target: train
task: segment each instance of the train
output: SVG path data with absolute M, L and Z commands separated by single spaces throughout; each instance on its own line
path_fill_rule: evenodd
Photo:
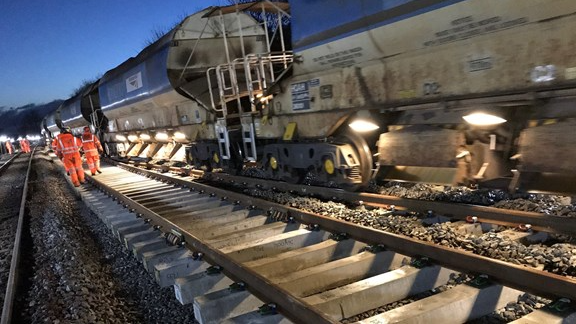
M 104 75 L 83 92 L 63 103 L 57 111 L 45 117 L 41 126 L 47 138 L 57 135 L 63 126 L 77 131 L 88 124 L 99 134 L 108 156 L 122 160 L 213 172 L 243 174 L 247 168 L 268 179 L 358 190 L 374 182 L 405 181 L 531 192 L 576 192 L 572 163 L 576 158 L 576 55 L 571 54 L 576 43 L 576 2 L 571 0 L 313 0 L 268 1 L 264 0 L 207 8 L 189 16 L 161 38 Z

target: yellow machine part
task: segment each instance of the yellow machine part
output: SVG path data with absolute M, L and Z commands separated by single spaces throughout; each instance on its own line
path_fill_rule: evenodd
M 327 173 L 331 175 L 334 174 L 335 169 L 334 164 L 334 162 L 330 159 L 329 158 L 324 161 L 324 168 Z
M 290 122 L 286 127 L 283 137 L 283 140 L 286 141 L 292 141 L 294 137 L 295 133 L 296 135 L 297 126 L 296 122 Z

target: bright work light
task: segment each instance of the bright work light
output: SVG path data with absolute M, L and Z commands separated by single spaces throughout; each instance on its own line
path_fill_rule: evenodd
M 504 123 L 508 120 L 502 118 L 495 115 L 480 112 L 476 112 L 462 117 L 467 122 L 472 125 L 479 126 L 488 126 L 500 124 Z

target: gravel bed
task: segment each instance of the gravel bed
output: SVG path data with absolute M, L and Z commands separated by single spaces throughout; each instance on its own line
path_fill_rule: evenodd
M 477 189 L 472 189 L 465 187 L 453 187 L 430 185 L 431 184 L 389 182 L 384 186 L 378 186 L 371 184 L 369 191 L 385 195 L 424 200 L 452 202 L 489 206 L 499 208 L 540 213 L 566 217 L 576 217 L 576 205 L 571 203 L 570 197 L 553 195 L 531 194 L 524 193 L 512 194 L 499 190 Z
M 23 308 L 18 310 L 16 322 L 33 323 L 195 323 L 192 305 L 181 306 L 176 299 L 172 287 L 161 289 L 144 269 L 119 243 L 96 215 L 91 212 L 83 203 L 75 198 L 71 189 L 58 168 L 46 156 L 40 155 L 34 164 L 38 180 L 32 185 L 29 215 L 31 228 L 30 233 L 33 247 L 27 293 L 20 302 Z

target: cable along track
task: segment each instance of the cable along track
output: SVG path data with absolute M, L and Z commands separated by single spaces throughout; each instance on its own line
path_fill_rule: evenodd
M 174 285 L 177 298 L 183 303 L 194 302 L 196 319 L 202 323 L 219 323 L 228 318 L 229 323 L 240 323 L 254 320 L 271 322 L 322 323 L 335 322 L 446 284 L 456 271 L 472 274 L 483 274 L 466 284 L 367 319 L 365 323 L 384 323 L 388 321 L 463 322 L 489 313 L 514 301 L 524 291 L 547 297 L 576 299 L 576 281 L 569 278 L 476 255 L 471 253 L 365 227 L 324 216 L 317 215 L 267 201 L 177 178 L 122 166 L 138 173 L 130 172 L 117 167 L 106 167 L 103 174 L 91 178 L 92 183 L 105 193 L 89 188 L 80 189 L 83 198 L 144 265 L 162 287 Z M 117 200 L 120 204 L 111 204 L 109 196 Z M 262 316 L 277 311 L 282 314 Z

